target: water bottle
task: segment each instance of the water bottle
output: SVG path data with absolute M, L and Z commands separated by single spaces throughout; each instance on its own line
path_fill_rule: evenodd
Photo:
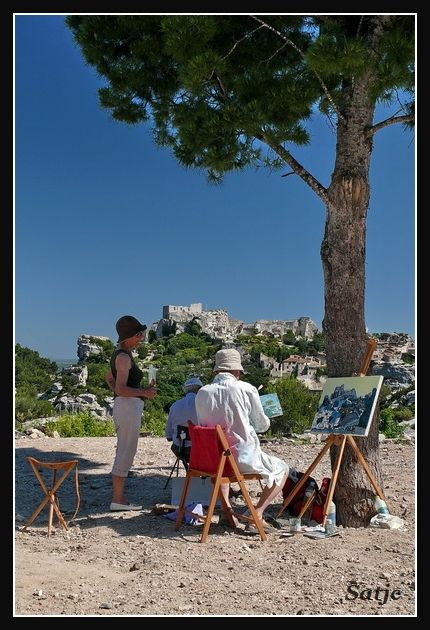
M 375 495 L 374 503 L 374 507 L 375 509 L 378 514 L 389 514 L 389 511 L 387 506 L 385 502 L 377 495 Z
M 326 531 L 332 529 L 336 527 L 336 508 L 335 504 L 332 500 L 329 505 L 326 521 Z
M 154 367 L 156 366 L 150 365 L 148 368 L 148 381 L 150 386 L 155 386 L 156 384 L 156 376 L 157 368 Z

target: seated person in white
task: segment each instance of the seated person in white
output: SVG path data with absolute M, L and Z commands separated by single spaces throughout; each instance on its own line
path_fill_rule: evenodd
M 195 405 L 196 394 L 203 385 L 202 381 L 197 377 L 190 377 L 183 384 L 184 397 L 174 402 L 170 408 L 165 431 L 165 436 L 168 441 L 172 441 L 171 449 L 176 456 L 188 462 L 190 453 L 191 443 L 189 440 L 185 440 L 184 447 L 181 452 L 181 443 L 177 428 L 179 425 L 188 428 L 188 420 L 197 425 L 197 419 Z
M 196 397 L 196 409 L 199 425 L 206 426 L 220 425 L 223 429 L 232 452 L 236 459 L 240 471 L 244 473 L 258 472 L 267 483 L 255 508 L 258 516 L 262 519 L 264 511 L 281 491 L 288 475 L 289 466 L 277 457 L 270 456 L 262 451 L 256 431 L 261 432 L 267 431 L 270 426 L 270 419 L 265 415 L 257 389 L 250 384 L 239 380 L 243 370 L 239 351 L 232 349 L 224 349 L 216 352 L 214 371 L 216 375 L 211 383 L 201 388 Z M 228 484 L 223 484 L 221 490 L 229 507 Z

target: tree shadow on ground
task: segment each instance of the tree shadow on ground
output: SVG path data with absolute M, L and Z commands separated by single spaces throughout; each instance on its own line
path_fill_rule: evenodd
M 79 524 L 82 533 L 93 528 L 106 527 L 112 528 L 119 536 L 128 537 L 141 536 L 139 537 L 162 539 L 170 539 L 186 543 L 194 542 L 198 543 L 199 541 L 202 525 L 188 525 L 183 523 L 179 531 L 175 531 L 175 522 L 162 515 L 157 515 L 146 512 L 140 512 L 130 513 L 124 513 L 124 516 L 100 514 L 100 515 L 75 520 L 75 524 Z M 225 528 L 213 522 L 210 531 L 210 535 L 225 535 Z
M 15 460 L 15 511 L 18 528 L 21 528 L 43 499 L 45 495 L 26 458 L 31 457 L 43 462 L 54 462 L 78 460 L 78 472 L 80 504 L 78 513 L 74 521 L 83 527 L 93 527 L 97 525 L 110 525 L 126 535 L 138 534 L 138 529 L 132 528 L 132 532 L 126 533 L 131 525 L 131 518 L 145 516 L 145 523 L 154 516 L 149 514 L 156 503 L 170 503 L 172 498 L 171 493 L 171 482 L 164 488 L 172 466 L 149 466 L 133 469 L 133 476 L 126 479 L 126 493 L 130 502 L 142 505 L 144 512 L 110 512 L 111 490 L 111 473 L 106 471 L 106 462 L 99 463 L 85 458 L 71 451 L 52 451 L 47 453 L 34 447 L 16 449 Z M 66 477 L 57 494 L 60 509 L 67 521 L 75 512 L 78 500 L 75 481 L 75 475 L 73 471 Z M 31 526 L 31 528 L 46 530 L 49 506 L 45 507 Z M 45 484 L 50 488 L 52 481 L 52 470 L 40 469 Z M 162 521 L 172 523 L 163 517 Z M 160 473 L 164 468 L 166 475 Z M 145 524 L 145 529 L 151 530 L 151 525 L 147 528 Z M 161 519 L 157 515 L 156 522 Z
M 169 538 L 189 543 L 199 541 L 201 525 L 194 526 L 183 524 L 178 532 L 175 531 L 175 523 L 161 515 L 152 514 L 152 509 L 156 503 L 172 504 L 172 480 L 165 486 L 172 468 L 171 464 L 165 465 L 151 465 L 133 468 L 133 476 L 126 479 L 126 494 L 130 502 L 142 505 L 143 510 L 138 512 L 110 512 L 111 490 L 111 475 L 106 470 L 110 463 L 91 460 L 71 451 L 42 451 L 35 447 L 16 449 L 15 478 L 15 512 L 17 523 L 17 529 L 21 529 L 27 520 L 43 499 L 45 495 L 26 458 L 30 456 L 43 462 L 78 460 L 78 469 L 80 504 L 76 517 L 70 521 L 76 509 L 77 499 L 74 473 L 69 474 L 58 491 L 59 507 L 69 525 L 70 531 L 77 526 L 84 532 L 100 527 L 110 527 L 120 536 L 145 536 L 155 538 Z M 48 506 L 46 506 L 28 529 L 47 536 Z M 215 523 L 211 524 L 210 535 L 225 535 L 226 530 Z M 48 486 L 51 486 L 51 472 L 43 469 L 43 476 Z M 184 477 L 184 472 L 181 468 L 179 478 Z M 54 526 L 57 526 L 57 519 L 54 514 Z

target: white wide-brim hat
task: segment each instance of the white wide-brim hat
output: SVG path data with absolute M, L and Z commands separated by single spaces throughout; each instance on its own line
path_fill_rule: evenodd
M 244 369 L 241 363 L 241 358 L 240 354 L 237 350 L 233 349 L 225 349 L 223 350 L 219 350 L 215 355 L 215 362 L 214 371 L 239 371 L 244 372 Z

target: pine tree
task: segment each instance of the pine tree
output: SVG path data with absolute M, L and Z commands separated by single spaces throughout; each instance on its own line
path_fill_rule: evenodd
M 289 167 L 320 199 L 326 210 L 325 230 L 321 248 L 325 290 L 325 308 L 323 326 L 329 376 L 347 376 L 358 371 L 366 346 L 364 313 L 366 220 L 370 196 L 369 171 L 375 132 L 395 123 L 411 126 L 414 120 L 414 15 L 298 15 L 242 16 L 204 15 L 110 16 L 69 16 L 67 22 L 88 63 L 107 79 L 109 85 L 100 90 L 100 105 L 111 110 L 113 118 L 130 123 L 151 122 L 156 143 L 170 147 L 183 166 L 204 169 L 215 182 L 229 171 L 244 168 L 252 164 L 263 164 L 272 169 Z M 318 112 L 329 119 L 336 133 L 334 168 L 329 185 L 325 186 L 294 157 L 291 147 L 308 143 L 310 139 L 306 124 L 311 115 Z M 346 453 L 336 491 L 339 520 L 346 525 L 363 525 L 363 520 L 353 507 L 366 497 L 365 480 L 351 453 Z M 374 422 L 368 438 L 360 441 L 364 455 L 380 482 L 377 422 Z M 380 101 L 399 104 L 398 111 L 385 120 L 375 121 L 375 107 Z

